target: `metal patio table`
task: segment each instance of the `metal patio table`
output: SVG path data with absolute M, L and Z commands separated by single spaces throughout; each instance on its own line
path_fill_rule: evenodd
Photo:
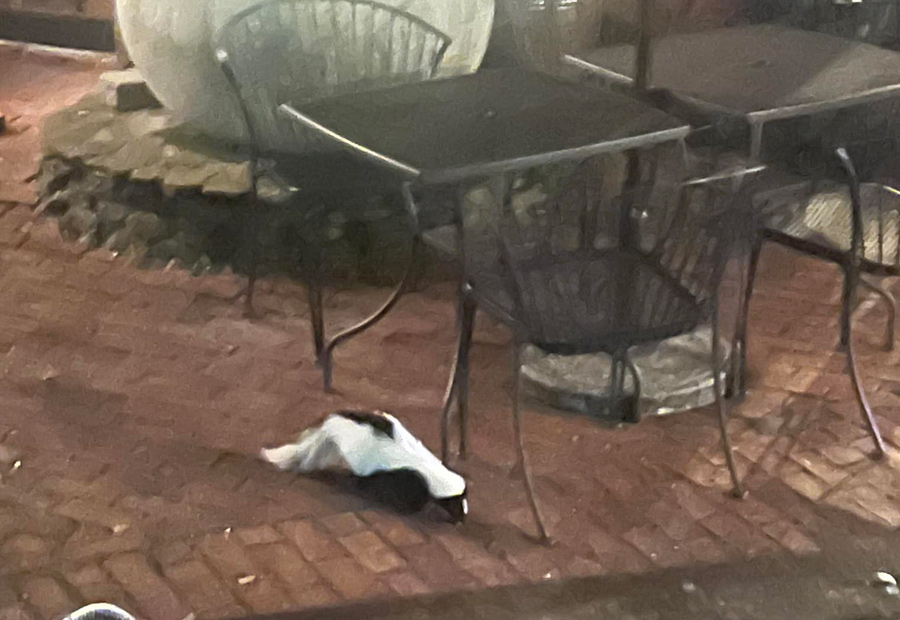
M 759 24 L 663 36 L 651 42 L 648 89 L 667 93 L 682 105 L 713 119 L 730 119 L 745 122 L 750 130 L 750 157 L 755 160 L 761 155 L 764 127 L 770 122 L 840 110 L 900 96 L 900 53 L 857 41 L 776 24 Z M 567 63 L 599 77 L 611 84 L 630 87 L 634 85 L 636 49 L 632 44 L 594 49 L 564 58 Z M 744 362 L 745 351 L 736 340 L 732 348 L 732 375 L 735 393 L 743 393 Z M 773 174 L 768 185 L 804 184 L 803 180 L 795 177 L 780 178 Z M 748 265 L 741 268 L 740 285 L 744 289 Z M 738 317 L 748 302 L 742 292 Z M 744 247 L 744 254 L 749 255 L 749 247 Z
M 685 104 L 710 115 L 743 119 L 750 127 L 750 156 L 756 158 L 760 155 L 764 125 L 771 121 L 807 116 L 900 96 L 900 53 L 861 42 L 775 24 L 761 24 L 670 35 L 655 39 L 652 44 L 649 88 L 666 91 Z M 568 63 L 599 76 L 611 83 L 630 86 L 635 72 L 635 45 L 622 45 L 595 49 L 565 57 Z
M 497 175 L 548 164 L 580 160 L 599 154 L 623 152 L 684 140 L 691 127 L 664 112 L 625 95 L 567 81 L 549 75 L 518 68 L 486 70 L 470 75 L 346 95 L 321 101 L 281 106 L 282 113 L 363 158 L 398 173 L 412 224 L 415 248 L 421 240 L 414 190 L 428 186 L 448 189 L 454 200 L 463 200 L 466 188 Z

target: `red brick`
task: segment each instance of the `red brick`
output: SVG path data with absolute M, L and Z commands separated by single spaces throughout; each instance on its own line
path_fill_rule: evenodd
M 342 513 L 319 519 L 320 523 L 330 532 L 336 536 L 347 536 L 367 529 L 366 524 L 353 513 Z
M 24 605 L 20 604 L 16 604 L 8 606 L 0 607 L 0 620 L 34 620 L 34 616 L 28 611 Z
M 407 572 L 401 572 L 388 575 L 385 578 L 390 588 L 400 596 L 405 597 L 409 597 L 427 594 L 431 592 L 430 588 L 414 575 Z
M 298 548 L 305 559 L 311 562 L 316 562 L 331 559 L 345 555 L 343 548 L 332 538 L 311 521 L 289 521 L 278 525 L 279 531 Z
M 227 538 L 223 535 L 211 535 L 204 538 L 199 548 L 210 564 L 226 581 L 235 593 L 254 611 L 260 613 L 272 613 L 290 608 L 291 604 L 290 599 L 274 581 L 260 574 L 260 567 L 254 563 L 247 552 L 231 537 Z M 256 577 L 250 583 L 240 584 L 239 580 L 248 577 Z
M 695 521 L 706 517 L 715 512 L 715 506 L 701 497 L 697 489 L 687 482 L 677 482 L 672 485 L 672 490 L 675 496 L 677 502 Z
M 315 570 L 305 561 L 297 550 L 292 547 L 282 543 L 251 546 L 247 551 L 256 563 L 263 568 L 266 573 L 276 575 L 284 584 L 288 592 L 292 594 L 301 593 L 319 581 L 319 577 Z
M 768 523 L 767 525 L 762 528 L 764 532 L 790 551 L 796 554 L 807 554 L 816 552 L 820 550 L 815 543 L 792 524 L 784 521 Z
M 132 522 L 132 517 L 121 511 L 92 501 L 81 499 L 74 499 L 54 509 L 55 513 L 75 521 L 99 525 L 112 530 L 118 526 L 129 526 Z
M 96 583 L 100 583 L 109 580 L 106 574 L 97 564 L 87 564 L 78 570 L 68 575 L 67 580 L 74 585 L 78 586 Z
M 12 589 L 12 584 L 0 583 L 0 609 L 4 609 L 16 605 L 19 600 L 17 593 Z
M 402 547 L 420 544 L 426 541 L 423 535 L 414 529 L 401 518 L 378 511 L 372 511 L 361 512 L 360 517 L 372 526 L 383 538 L 396 547 Z
M 703 519 L 700 523 L 708 530 L 728 543 L 737 547 L 747 556 L 754 556 L 774 550 L 774 546 L 761 534 L 753 530 L 747 522 L 735 516 L 720 511 Z
M 718 542 L 709 537 L 702 537 L 681 541 L 680 544 L 693 558 L 702 563 L 711 564 L 717 564 L 725 562 L 729 556 L 723 544 Z
M 781 476 L 785 483 L 794 490 L 801 495 L 812 501 L 817 501 L 823 496 L 827 489 L 827 485 L 817 478 L 805 471 L 796 471 L 786 465 L 781 472 Z
M 67 581 L 81 594 L 82 599 L 86 604 L 98 602 L 106 602 L 127 608 L 129 604 L 123 588 L 119 585 L 113 582 L 107 574 L 95 564 L 89 564 L 66 576 Z
M 156 550 L 154 556 L 161 565 L 165 567 L 180 563 L 188 559 L 192 552 L 191 548 L 184 541 L 176 541 L 165 545 Z
M 866 455 L 859 451 L 845 446 L 831 445 L 821 449 L 822 455 L 827 459 L 836 465 L 843 467 L 849 465 L 853 465 L 862 461 L 866 460 Z
M 51 544 L 41 537 L 26 533 L 22 533 L 13 536 L 0 547 L 6 568 L 13 568 L 19 571 L 28 571 L 40 567 L 47 561 L 52 549 Z
M 660 527 L 671 539 L 678 541 L 697 536 L 699 529 L 694 519 L 674 502 L 667 499 L 663 499 L 653 505 L 647 514 L 650 520 Z
M 422 545 L 404 548 L 401 552 L 408 564 L 409 570 L 421 579 L 426 585 L 437 590 L 443 589 L 456 588 L 474 583 L 474 578 L 470 576 L 455 564 L 452 557 L 441 545 L 434 540 Z
M 371 531 L 361 531 L 349 536 L 342 537 L 338 540 L 362 566 L 375 573 L 382 573 L 403 567 L 405 563 L 403 559 L 385 545 L 384 541 Z
M 339 557 L 317 563 L 316 568 L 339 594 L 349 599 L 358 599 L 378 596 L 388 592 L 388 587 L 372 573 L 366 570 L 352 558 L 343 558 Z
M 163 579 L 153 571 L 145 558 L 136 552 L 113 557 L 105 562 L 104 566 L 135 600 L 144 616 L 153 620 L 171 620 L 177 618 L 183 618 L 190 612 Z
M 458 566 L 472 575 L 486 586 L 491 587 L 511 584 L 520 580 L 512 567 L 493 556 L 481 547 L 469 539 L 457 534 L 438 534 L 433 537 L 450 555 Z
M 76 605 L 57 581 L 50 577 L 37 576 L 26 580 L 21 587 L 23 595 L 27 596 L 27 601 L 36 608 L 43 617 L 49 620 L 70 613 L 76 609 Z
M 66 557 L 75 560 L 100 559 L 112 555 L 136 550 L 140 548 L 144 540 L 142 533 L 135 527 L 130 528 L 119 534 L 98 526 L 84 526 L 66 542 L 63 552 Z
M 536 582 L 544 580 L 561 578 L 562 574 L 559 563 L 545 548 L 526 542 L 526 543 L 504 553 L 504 559 L 520 574 L 528 581 Z
M 589 577 L 599 575 L 604 573 L 603 567 L 595 561 L 579 557 L 574 557 L 570 561 L 565 563 L 562 567 L 562 577 Z
M 327 607 L 340 602 L 340 598 L 332 588 L 324 583 L 317 583 L 298 591 L 292 591 L 291 596 L 299 607 L 304 608 Z
M 594 528 L 586 534 L 586 542 L 594 552 L 599 563 L 603 567 L 604 572 L 613 573 L 639 573 L 650 567 L 649 562 L 636 551 L 622 541 L 599 529 Z
M 791 458 L 799 464 L 806 470 L 822 481 L 828 486 L 834 486 L 847 478 L 849 474 L 817 454 L 809 451 L 797 453 L 791 452 Z
M 219 617 L 238 616 L 244 614 L 245 610 L 218 577 L 200 560 L 191 559 L 183 563 L 165 568 L 165 575 L 179 592 L 195 613 L 202 617 Z
M 646 526 L 641 528 L 635 528 L 624 535 L 625 540 L 632 544 L 649 558 L 653 563 L 663 567 L 682 566 L 690 563 L 690 556 L 686 550 L 666 535 L 664 531 L 657 526 Z
M 900 526 L 900 510 L 894 501 L 890 500 L 885 492 L 867 484 L 848 489 L 848 491 L 864 509 L 874 514 L 885 521 L 893 528 Z
M 253 545 L 273 543 L 277 542 L 281 539 L 279 535 L 271 526 L 265 525 L 255 527 L 238 529 L 234 532 L 243 544 L 248 545 Z

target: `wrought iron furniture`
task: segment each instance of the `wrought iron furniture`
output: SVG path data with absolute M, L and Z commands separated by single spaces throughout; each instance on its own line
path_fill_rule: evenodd
M 417 213 L 417 193 L 426 188 L 437 188 L 453 195 L 457 216 L 467 187 L 539 166 L 577 162 L 593 156 L 634 150 L 666 143 L 678 143 L 689 134 L 689 126 L 665 113 L 626 96 L 564 81 L 548 75 L 517 69 L 485 71 L 472 75 L 338 97 L 330 100 L 282 107 L 287 114 L 361 157 L 407 177 L 403 192 L 413 220 Z M 459 395 L 459 421 L 463 427 L 467 416 L 466 355 L 459 355 L 447 388 L 447 405 L 454 395 Z M 671 293 L 673 317 L 691 305 L 681 293 Z M 460 328 L 469 319 L 471 296 L 463 295 L 459 311 Z M 625 177 L 626 196 L 639 182 L 637 166 Z M 467 350 L 467 330 L 461 330 L 460 350 Z M 609 264 L 629 266 L 628 260 L 608 259 Z M 528 467 L 523 467 L 529 494 L 532 498 Z M 442 427 L 448 431 L 448 410 L 445 406 Z M 442 456 L 447 457 L 449 450 L 445 431 Z M 456 253 L 465 270 L 467 254 Z M 466 245 L 463 238 L 454 242 L 458 251 Z M 643 270 L 648 279 L 655 273 Z M 667 323 L 660 333 L 671 328 Z
M 267 0 L 236 15 L 217 33 L 216 57 L 240 104 L 247 128 L 249 153 L 256 193 L 261 206 L 293 213 L 300 236 L 301 261 L 308 283 L 310 309 L 317 358 L 323 367 L 325 388 L 330 388 L 332 379 L 331 354 L 336 346 L 372 326 L 395 304 L 409 278 L 409 271 L 381 309 L 367 319 L 325 341 L 321 242 L 308 234 L 310 219 L 322 211 L 321 206 L 382 193 L 397 192 L 398 184 L 379 170 L 328 146 L 328 140 L 277 111 L 284 102 L 303 102 L 343 94 L 426 80 L 434 76 L 450 40 L 445 35 L 407 12 L 370 0 Z M 246 296 L 247 311 L 252 312 L 253 295 L 260 259 L 260 212 L 249 212 L 246 229 L 249 280 Z M 300 146 L 310 154 L 294 155 Z
M 747 195 L 738 191 L 744 178 L 762 167 L 713 174 L 681 183 L 664 175 L 672 169 L 657 162 L 659 150 L 628 153 L 630 168 L 639 180 L 615 201 L 603 199 L 603 162 L 595 158 L 582 163 L 548 199 L 529 208 L 516 207 L 515 194 L 528 188 L 522 177 L 508 175 L 497 181 L 493 203 L 499 209 L 492 234 L 499 251 L 493 264 L 467 258 L 466 242 L 477 234 L 465 230 L 465 212 L 457 214 L 461 250 L 467 268 L 461 295 L 461 331 L 456 363 L 456 397 L 461 412 L 466 408 L 470 345 L 476 310 L 480 308 L 509 326 L 515 335 L 513 414 L 519 456 L 517 466 L 522 471 L 529 502 L 542 539 L 548 538 L 534 495 L 522 441 L 519 409 L 520 353 L 529 344 L 556 355 L 609 354 L 613 360 L 609 405 L 627 408 L 626 418 L 635 421 L 642 380 L 627 355 L 631 347 L 687 333 L 706 320 L 712 324 L 710 359 L 724 449 L 736 496 L 743 496 L 726 429 L 727 416 L 718 325 L 718 287 L 736 232 L 743 228 Z M 443 413 L 444 445 L 449 431 L 449 412 L 454 390 L 450 389 Z M 632 399 L 622 402 L 627 372 L 633 385 Z M 466 432 L 466 416 L 460 416 L 460 443 Z
M 817 182 L 811 192 L 802 187 L 767 193 L 761 208 L 767 215 L 752 245 L 746 296 L 748 302 L 752 294 L 757 264 L 763 243 L 771 241 L 837 264 L 843 272 L 843 286 L 840 328 L 840 343 L 845 351 L 855 394 L 876 446 L 876 457 L 885 455 L 885 446 L 862 384 L 851 336 L 852 315 L 857 286 L 861 284 L 876 291 L 888 302 L 889 314 L 886 337 L 886 348 L 893 348 L 895 304 L 891 294 L 861 277 L 863 273 L 878 276 L 900 276 L 900 191 L 882 183 L 861 183 L 848 150 L 842 147 L 835 151 L 847 179 L 841 184 Z M 744 307 L 739 331 L 736 337 L 742 353 L 746 355 L 746 340 L 749 302 Z
M 900 53 L 822 33 L 769 23 L 663 36 L 649 43 L 651 63 L 645 69 L 651 94 L 667 101 L 667 109 L 689 112 L 695 123 L 710 125 L 717 141 L 724 142 L 735 135 L 737 122 L 749 128 L 749 155 L 755 161 L 763 155 L 764 137 L 767 145 L 781 132 L 764 132 L 764 128 L 777 121 L 786 121 L 794 130 L 812 117 L 838 116 L 837 124 L 860 107 L 892 104 L 900 95 Z M 625 45 L 594 50 L 566 58 L 567 62 L 612 84 L 629 87 L 634 83 L 636 53 L 634 47 Z M 742 393 L 746 353 L 740 349 L 744 342 L 736 340 L 732 375 L 736 382 L 735 390 Z M 817 147 L 804 153 L 791 149 L 788 164 L 822 150 Z M 798 179 L 772 178 L 768 184 L 796 184 Z M 813 124 L 811 132 L 816 139 L 822 130 Z M 741 275 L 746 283 L 749 267 L 745 265 Z M 740 305 L 746 306 L 748 299 L 743 297 Z M 744 247 L 744 253 L 750 255 L 750 247 Z
M 761 153 L 764 127 L 773 121 L 802 117 L 900 96 L 900 53 L 824 34 L 772 24 L 753 25 L 663 36 L 652 42 L 649 89 L 666 91 L 689 107 L 703 112 L 710 117 L 739 119 L 750 127 L 750 155 L 757 159 Z M 628 86 L 632 85 L 636 62 L 634 45 L 624 45 L 597 49 L 565 58 L 568 63 L 617 84 Z

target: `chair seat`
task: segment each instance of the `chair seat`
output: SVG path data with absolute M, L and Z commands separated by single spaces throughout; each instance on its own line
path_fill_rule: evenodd
M 811 195 L 798 192 L 786 192 L 780 202 L 777 196 L 770 196 L 764 228 L 765 235 L 776 241 L 837 262 L 844 260 L 851 247 L 851 224 L 852 210 L 849 192 L 846 188 L 829 188 Z M 869 183 L 861 185 L 860 191 L 864 237 L 864 259 L 862 267 L 867 272 L 888 274 L 900 274 L 900 192 L 883 185 Z
M 473 293 L 480 304 L 511 308 L 510 300 L 520 298 L 518 309 L 506 312 L 521 332 L 520 337 L 551 354 L 574 355 L 596 352 L 611 353 L 643 343 L 663 340 L 693 330 L 703 317 L 703 305 L 681 284 L 657 268 L 655 264 L 637 252 L 617 250 L 582 251 L 519 264 L 512 269 L 517 278 L 517 290 L 510 290 L 509 279 L 487 274 L 474 275 Z

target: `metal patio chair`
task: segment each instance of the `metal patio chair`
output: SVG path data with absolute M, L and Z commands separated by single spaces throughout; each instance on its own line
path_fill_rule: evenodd
M 666 179 L 672 168 L 657 164 L 656 154 L 646 153 L 639 157 L 630 153 L 628 168 L 637 182 L 624 198 L 612 199 L 603 190 L 604 158 L 588 159 L 569 174 L 557 173 L 557 178 L 566 178 L 546 199 L 533 206 L 517 206 L 515 196 L 529 189 L 523 177 L 498 179 L 493 186 L 495 214 L 478 216 L 459 207 L 456 215 L 458 242 L 465 274 L 460 296 L 460 340 L 442 415 L 442 450 L 445 461 L 449 453 L 450 411 L 455 400 L 457 407 L 460 453 L 464 453 L 467 428 L 469 358 L 476 310 L 480 308 L 510 327 L 515 336 L 513 417 L 518 454 L 516 470 L 522 475 L 527 496 L 542 542 L 548 539 L 537 503 L 523 445 L 519 407 L 519 388 L 522 348 L 531 344 L 550 354 L 573 355 L 604 352 L 613 358 L 609 404 L 625 411 L 623 418 L 636 421 L 642 381 L 628 355 L 629 348 L 686 333 L 709 320 L 713 335 L 710 353 L 723 445 L 736 496 L 743 495 L 726 430 L 727 411 L 722 389 L 722 356 L 719 350 L 718 289 L 736 231 L 740 230 L 747 195 L 739 191 L 743 179 L 762 168 L 747 169 L 679 182 L 680 175 Z M 632 396 L 626 396 L 626 374 L 631 377 Z M 480 220 L 475 226 L 466 225 L 474 217 Z
M 326 340 L 322 302 L 324 241 L 311 234 L 311 222 L 337 204 L 382 195 L 399 198 L 400 183 L 388 174 L 331 146 L 314 132 L 279 113 L 279 106 L 369 89 L 382 88 L 434 78 L 451 39 L 411 13 L 370 0 L 266 0 L 236 15 L 217 33 L 215 56 L 240 105 L 245 125 L 257 205 L 293 220 L 298 243 L 299 262 L 308 282 L 310 312 L 317 359 L 323 367 L 326 388 L 330 387 L 332 351 L 337 345 L 373 325 L 397 302 L 411 274 L 412 264 L 383 307 L 370 318 Z M 252 313 L 253 294 L 260 262 L 260 212 L 249 210 L 245 228 L 248 280 L 246 299 L 247 313 Z
M 893 186 L 879 182 L 862 183 L 847 148 L 841 147 L 834 151 L 845 178 L 843 183 L 815 182 L 811 190 L 801 187 L 766 194 L 760 208 L 767 215 L 752 245 L 746 299 L 751 300 L 757 264 L 763 244 L 769 240 L 811 256 L 835 263 L 844 273 L 840 325 L 840 343 L 846 354 L 853 387 L 864 418 L 876 446 L 876 457 L 884 456 L 886 448 L 863 387 L 851 337 L 852 314 L 858 284 L 877 293 L 886 303 L 888 311 L 885 348 L 891 351 L 894 339 L 895 302 L 891 293 L 861 276 L 900 276 L 900 191 Z M 747 328 L 749 303 L 745 303 L 736 340 L 742 355 L 746 355 Z M 834 178 L 834 171 L 825 171 L 828 177 Z

